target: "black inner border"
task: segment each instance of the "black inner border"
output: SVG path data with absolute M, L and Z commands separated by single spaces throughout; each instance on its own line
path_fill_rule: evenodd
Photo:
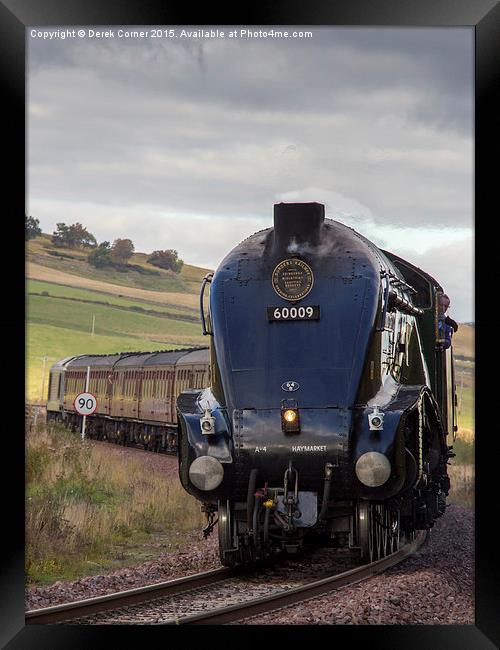
M 494 375 L 488 380 L 487 367 L 498 364 L 495 317 L 487 318 L 485 292 L 493 309 L 496 274 L 492 271 L 498 239 L 491 233 L 496 220 L 494 191 L 498 182 L 498 161 L 492 153 L 498 138 L 500 71 L 500 6 L 497 0 L 336 0 L 317 2 L 266 0 L 259 6 L 240 6 L 240 12 L 222 12 L 221 5 L 200 7 L 195 16 L 185 6 L 168 5 L 160 0 L 86 0 L 3 0 L 0 4 L 0 61 L 4 114 L 3 187 L 4 226 L 10 229 L 4 239 L 4 266 L 9 269 L 6 283 L 9 289 L 1 324 L 8 358 L 2 369 L 7 379 L 4 390 L 2 491 L 4 551 L 1 556 L 0 643 L 7 648 L 114 648 L 120 643 L 168 643 L 174 630 L 160 626 L 87 627 L 79 626 L 24 626 L 24 436 L 24 366 L 21 351 L 24 347 L 24 226 L 21 212 L 25 197 L 25 27 L 69 25 L 267 25 L 468 26 L 476 30 L 475 190 L 476 232 L 476 387 L 476 626 L 351 626 L 229 627 L 205 628 L 197 640 L 206 644 L 219 643 L 220 634 L 239 637 L 243 633 L 250 644 L 261 634 L 269 641 L 300 640 L 322 633 L 324 642 L 338 646 L 339 642 L 366 641 L 368 648 L 440 649 L 463 648 L 470 650 L 500 647 L 500 575 L 496 527 L 499 511 L 495 474 L 499 449 Z M 191 640 L 190 628 L 183 628 L 183 636 Z M 12 147 L 5 143 L 7 133 L 13 137 Z M 11 464 L 14 472 L 6 472 Z

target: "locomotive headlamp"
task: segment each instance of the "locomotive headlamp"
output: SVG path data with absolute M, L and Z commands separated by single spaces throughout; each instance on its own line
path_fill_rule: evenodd
M 390 462 L 386 456 L 379 452 L 371 451 L 360 456 L 355 465 L 355 471 L 360 482 L 369 487 L 377 487 L 383 485 L 389 479 L 391 472 L 391 466 Z
M 200 420 L 200 425 L 202 433 L 206 435 L 210 435 L 215 433 L 215 419 L 212 415 L 210 410 L 206 409 L 203 415 Z
M 283 400 L 281 408 L 281 417 L 282 431 L 286 433 L 296 433 L 300 432 L 300 424 L 299 411 L 295 400 Z
M 369 426 L 370 430 L 383 430 L 384 414 L 379 411 L 379 407 L 375 406 L 372 412 L 368 414 Z
M 189 478 L 192 484 L 199 489 L 205 491 L 213 490 L 219 486 L 223 479 L 224 471 L 223 467 L 219 460 L 211 456 L 202 456 L 195 459 L 189 468 Z

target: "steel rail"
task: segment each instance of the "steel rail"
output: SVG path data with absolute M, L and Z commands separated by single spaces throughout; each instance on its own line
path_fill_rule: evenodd
M 117 609 L 124 606 L 148 602 L 165 596 L 169 596 L 195 589 L 234 576 L 234 570 L 224 567 L 209 571 L 172 580 L 105 595 L 39 609 L 25 611 L 25 619 L 27 624 L 40 624 L 57 623 L 82 617 L 103 611 Z
M 260 614 L 265 613 L 318 596 L 333 590 L 362 581 L 395 565 L 414 553 L 425 540 L 426 532 L 420 532 L 414 541 L 403 546 L 400 550 L 381 560 L 365 565 L 282 592 L 202 613 L 169 619 L 155 624 L 168 625 L 225 624 Z M 230 569 L 225 567 L 206 572 L 129 590 L 34 610 L 28 610 L 25 614 L 26 624 L 50 624 L 73 621 L 99 612 L 110 611 L 134 604 L 142 604 L 164 597 L 183 593 L 242 574 L 241 570 Z
M 427 531 L 420 531 L 416 536 L 415 540 L 405 545 L 400 549 L 383 559 L 322 579 L 286 591 L 245 602 L 199 614 L 185 616 L 157 623 L 159 625 L 191 625 L 226 624 L 261 614 L 268 614 L 274 610 L 322 595 L 329 592 L 367 579 L 399 563 L 414 553 L 423 543 L 427 536 Z

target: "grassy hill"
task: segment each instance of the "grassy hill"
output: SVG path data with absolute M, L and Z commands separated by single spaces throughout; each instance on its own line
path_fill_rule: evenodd
M 475 329 L 473 325 L 464 323 L 459 325 L 459 329 L 453 336 L 453 348 L 455 357 L 462 358 L 473 362 L 475 357 L 474 346 Z
M 180 274 L 158 268 L 147 263 L 148 254 L 142 253 L 134 253 L 126 268 L 122 269 L 107 267 L 100 269 L 95 268 L 87 262 L 88 250 L 56 247 L 52 244 L 50 235 L 44 234 L 28 242 L 27 247 L 27 255 L 30 262 L 39 265 L 65 273 L 123 286 L 158 291 L 185 293 L 197 293 L 202 278 L 209 270 L 184 264 Z
M 26 248 L 27 274 L 26 290 L 27 304 L 27 369 L 27 399 L 38 401 L 45 397 L 48 380 L 48 370 L 55 361 L 70 355 L 90 353 L 98 354 L 124 351 L 170 349 L 207 344 L 206 339 L 201 334 L 198 309 L 199 289 L 202 278 L 209 270 L 185 264 L 180 274 L 159 269 L 147 263 L 147 253 L 135 253 L 126 269 L 95 269 L 86 262 L 87 251 L 53 247 L 48 234 L 29 241 Z

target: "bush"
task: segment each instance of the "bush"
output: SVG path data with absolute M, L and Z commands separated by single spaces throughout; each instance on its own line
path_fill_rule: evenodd
M 155 270 L 146 268 L 137 264 L 128 264 L 127 266 L 127 270 L 132 270 L 144 275 L 156 276 L 160 276 L 161 275 L 160 271 Z
M 101 268 L 107 266 L 113 266 L 113 262 L 111 258 L 111 251 L 110 242 L 104 241 L 98 245 L 95 249 L 90 252 L 87 258 L 88 263 L 93 266 L 97 268 Z
M 184 264 L 183 260 L 178 258 L 178 251 L 171 249 L 166 250 L 158 250 L 153 252 L 147 261 L 151 264 L 160 268 L 173 271 L 176 273 L 180 273 Z
M 64 259 L 72 259 L 76 260 L 80 259 L 79 257 L 66 253 L 62 253 L 58 251 L 48 251 L 49 255 L 59 258 Z
M 129 239 L 116 239 L 114 242 L 110 252 L 111 259 L 117 264 L 125 265 L 131 257 L 135 249 L 133 242 Z

